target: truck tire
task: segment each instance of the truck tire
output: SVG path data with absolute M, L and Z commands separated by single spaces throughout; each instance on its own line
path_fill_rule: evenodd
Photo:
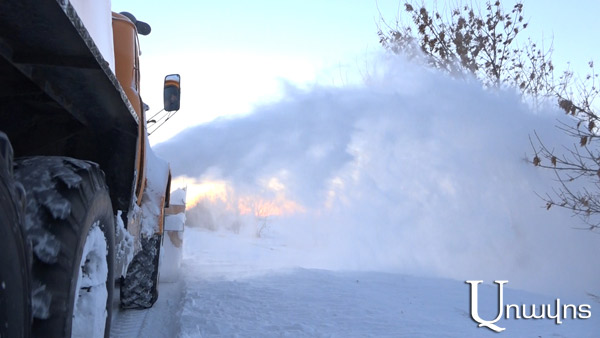
M 125 309 L 139 309 L 150 308 L 156 301 L 158 297 L 159 267 L 160 250 L 162 237 L 160 234 L 155 234 L 150 237 L 141 237 L 141 243 L 142 249 L 136 254 L 128 267 L 126 276 L 121 280 L 120 291 L 120 295 L 121 307 Z
M 26 218 L 26 237 L 31 241 L 33 254 L 32 269 L 32 301 L 33 323 L 32 330 L 34 336 L 69 337 L 73 336 L 108 337 L 110 332 L 114 278 L 114 215 L 103 173 L 95 163 L 63 157 L 33 157 L 15 160 L 15 178 L 23 184 L 27 193 Z
M 12 148 L 5 134 L 0 132 L 0 337 L 31 337 L 31 320 L 30 281 L 29 272 L 30 268 L 28 250 L 22 230 L 24 210 L 24 191 L 21 185 L 14 181 L 12 167 Z

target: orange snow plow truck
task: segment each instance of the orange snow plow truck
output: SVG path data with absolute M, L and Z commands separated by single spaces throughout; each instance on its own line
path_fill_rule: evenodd
M 170 206 L 170 170 L 168 164 L 154 156 L 148 141 L 145 116 L 146 106 L 141 99 L 138 36 L 150 33 L 150 26 L 128 13 L 111 13 L 110 0 L 1 0 L 0 5 L 0 325 L 0 337 L 109 337 L 113 297 L 118 285 L 121 308 L 150 308 L 156 300 L 165 210 L 185 210 Z M 176 73 L 165 77 L 164 110 L 170 112 L 179 109 L 180 77 Z

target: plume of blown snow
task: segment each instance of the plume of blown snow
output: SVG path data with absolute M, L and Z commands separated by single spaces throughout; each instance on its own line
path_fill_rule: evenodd
M 534 130 L 552 145 L 569 144 L 573 141 L 555 128 L 556 119 L 563 116 L 556 110 L 532 111 L 511 91 L 492 92 L 481 88 L 477 81 L 454 79 L 395 57 L 377 59 L 368 80 L 364 84 L 341 87 L 315 86 L 304 91 L 289 86 L 282 101 L 257 107 L 251 115 L 235 118 L 224 118 L 190 128 L 156 147 L 156 152 L 170 162 L 174 173 L 199 180 L 225 181 L 232 193 L 227 196 L 257 196 L 268 199 L 278 194 L 302 207 L 297 211 L 268 218 L 270 236 L 300 249 L 297 254 L 277 258 L 293 265 L 333 269 L 395 271 L 439 276 L 457 279 L 510 280 L 511 286 L 540 291 L 597 291 L 600 277 L 594 258 L 600 255 L 600 237 L 585 231 L 572 230 L 580 222 L 564 210 L 545 211 L 543 202 L 536 194 L 549 192 L 554 183 L 552 175 L 529 164 L 527 158 L 532 156 L 529 137 Z M 212 208 L 208 200 L 199 205 L 207 219 L 218 227 L 219 221 L 236 222 L 238 229 L 253 220 L 239 217 L 239 208 Z M 270 189 L 266 182 L 278 182 L 278 189 Z

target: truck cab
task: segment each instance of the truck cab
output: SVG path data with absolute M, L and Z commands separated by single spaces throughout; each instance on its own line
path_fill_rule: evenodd
M 59 0 L 0 0 L 0 152 L 0 199 L 0 231 L 4 234 L 0 257 L 11 257 L 1 263 L 0 276 L 7 287 L 0 290 L 0 304 L 11 304 L 10 311 L 0 311 L 0 336 L 109 336 L 115 279 L 119 281 L 121 306 L 125 308 L 142 308 L 152 306 L 157 296 L 159 261 L 164 229 L 165 209 L 169 209 L 170 171 L 168 164 L 155 156 L 149 144 L 144 104 L 140 95 L 139 34 L 149 34 L 151 27 L 128 13 L 112 13 L 109 1 Z M 166 110 L 179 109 L 179 75 L 173 74 L 165 78 Z M 85 305 L 95 309 L 90 316 L 79 310 Z M 89 280 L 100 280 L 98 284 L 88 285 Z M 90 276 L 93 271 L 101 271 L 100 275 Z M 171 96 L 175 87 L 177 95 Z

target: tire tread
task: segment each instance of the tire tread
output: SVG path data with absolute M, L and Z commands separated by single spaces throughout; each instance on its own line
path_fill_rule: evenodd
M 15 162 L 15 177 L 24 185 L 27 192 L 26 218 L 25 225 L 27 237 L 32 241 L 34 257 L 32 266 L 33 284 L 32 296 L 34 320 L 33 325 L 33 335 L 45 336 L 49 334 L 56 337 L 66 337 L 70 336 L 75 287 L 83 245 L 91 224 L 89 217 L 101 219 L 109 251 L 109 281 L 113 280 L 112 264 L 114 263 L 114 217 L 107 186 L 104 182 L 104 174 L 96 163 L 64 157 L 43 157 L 19 158 Z M 112 294 L 113 283 L 108 283 L 109 297 L 107 303 L 108 319 L 107 317 L 108 335 L 110 326 Z

